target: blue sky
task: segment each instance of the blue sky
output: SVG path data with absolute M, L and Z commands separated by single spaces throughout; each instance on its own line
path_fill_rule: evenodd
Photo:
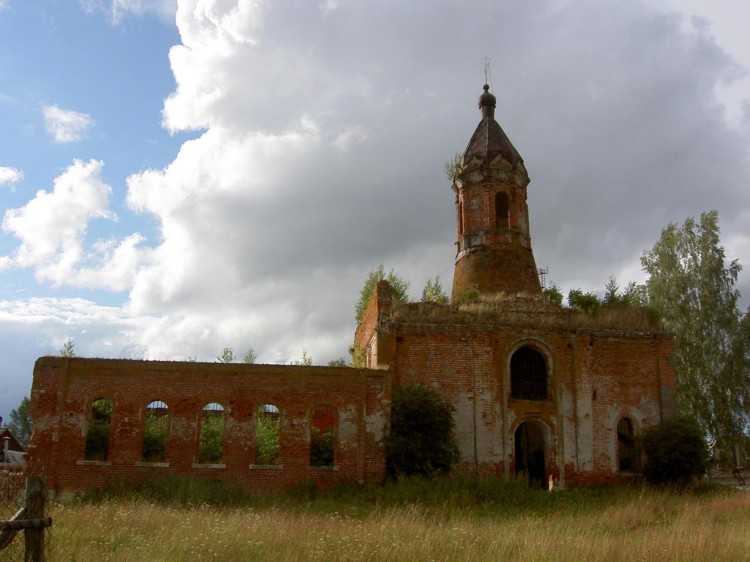
M 411 296 L 417 299 L 426 280 L 439 274 L 445 288 L 452 283 L 455 231 L 453 195 L 443 173 L 443 164 L 464 147 L 480 118 L 476 106 L 489 56 L 491 88 L 498 98 L 497 118 L 525 160 L 530 175 L 529 200 L 532 242 L 537 262 L 560 287 L 601 291 L 611 274 L 624 283 L 643 279 L 639 259 L 665 225 L 718 208 L 728 256 L 748 265 L 750 88 L 750 49 L 744 28 L 750 9 L 740 0 L 567 1 L 547 0 L 531 3 L 466 0 L 395 2 L 192 0 L 0 0 L 0 350 L 5 360 L 0 372 L 0 415 L 5 417 L 29 391 L 34 359 L 57 352 L 68 337 L 82 356 L 213 360 L 228 345 L 240 356 L 252 346 L 262 362 L 289 363 L 307 351 L 317 364 L 346 355 L 354 331 L 354 304 L 367 273 L 381 264 L 412 281 Z M 746 271 L 739 280 L 747 307 L 750 285 Z

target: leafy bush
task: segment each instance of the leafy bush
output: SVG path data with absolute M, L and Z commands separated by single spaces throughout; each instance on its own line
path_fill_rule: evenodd
M 278 411 L 268 411 L 266 406 L 264 405 L 258 408 L 257 416 L 255 442 L 255 464 L 262 465 L 272 465 L 277 463 L 280 450 L 280 416 Z
M 689 485 L 696 477 L 700 477 L 705 471 L 707 467 L 708 452 L 702 431 L 694 421 L 686 418 L 675 418 L 664 422 L 647 430 L 642 437 L 642 448 L 646 456 L 646 462 L 643 472 L 644 476 L 649 483 L 654 486 L 675 485 L 683 487 Z
M 204 414 L 201 425 L 199 459 L 199 463 L 206 464 L 213 464 L 220 463 L 222 459 L 223 453 L 224 417 L 222 410 L 220 413 L 207 413 L 204 409 Z
M 437 473 L 448 473 L 459 458 L 458 446 L 453 433 L 454 422 L 453 417 L 454 407 L 450 402 L 441 398 L 435 391 L 420 384 L 400 386 L 394 390 L 392 404 L 390 433 L 386 445 L 386 464 L 389 477 L 394 478 L 401 476 L 418 476 L 427 477 Z
M 164 462 L 166 458 L 166 446 L 168 434 L 168 415 L 158 415 L 150 411 L 146 413 L 145 422 L 142 453 L 143 460 L 147 462 Z

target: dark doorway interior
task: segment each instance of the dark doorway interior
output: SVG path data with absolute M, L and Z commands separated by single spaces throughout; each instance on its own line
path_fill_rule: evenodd
M 546 460 L 544 434 L 542 426 L 534 422 L 523 422 L 515 431 L 515 468 L 517 477 L 527 476 L 531 487 L 544 489 L 546 485 Z

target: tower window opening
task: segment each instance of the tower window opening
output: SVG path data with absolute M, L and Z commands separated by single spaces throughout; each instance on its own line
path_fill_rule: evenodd
M 463 202 L 459 202 L 458 205 L 458 232 L 459 236 L 462 236 L 464 231 L 463 214 Z
M 507 193 L 503 192 L 497 192 L 495 196 L 496 228 L 501 229 L 509 229 L 509 198 Z
M 547 398 L 547 372 L 545 358 L 540 352 L 530 347 L 526 346 L 517 350 L 511 358 L 510 366 L 511 376 L 511 396 L 518 399 L 535 400 L 543 400 Z

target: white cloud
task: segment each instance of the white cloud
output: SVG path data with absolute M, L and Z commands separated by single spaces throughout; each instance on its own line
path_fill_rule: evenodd
M 11 191 L 15 191 L 14 183 L 15 184 L 23 180 L 24 175 L 22 170 L 11 167 L 0 166 L 0 186 L 7 185 L 11 185 Z
M 718 206 L 727 240 L 741 246 L 742 215 L 750 206 L 746 184 L 750 174 L 744 134 L 727 126 L 715 88 L 736 73 L 736 64 L 706 33 L 684 27 L 678 15 L 659 13 L 640 3 L 563 2 L 507 3 L 480 0 L 447 2 L 328 2 L 333 9 L 321 11 L 319 2 L 269 3 L 181 0 L 176 15 L 182 42 L 169 52 L 177 88 L 164 103 L 163 124 L 169 131 L 201 130 L 164 170 L 147 170 L 128 177 L 128 207 L 159 226 L 159 238 L 145 243 L 139 235 L 86 242 L 87 225 L 94 219 L 110 220 L 110 190 L 91 163 L 74 165 L 81 194 L 44 193 L 6 217 L 6 231 L 20 238 L 21 246 L 5 265 L 33 267 L 38 277 L 60 283 L 130 291 L 122 315 L 146 320 L 124 337 L 146 358 L 213 358 L 227 345 L 240 355 L 251 345 L 265 362 L 288 362 L 306 347 L 317 362 L 345 355 L 354 330 L 353 307 L 366 274 L 380 263 L 411 280 L 415 298 L 426 280 L 438 274 L 447 288 L 453 273 L 455 226 L 454 196 L 444 176 L 443 163 L 464 147 L 479 120 L 476 99 L 481 92 L 485 54 L 492 57 L 498 120 L 525 159 L 532 181 L 529 190 L 532 240 L 538 265 L 550 267 L 549 279 L 566 289 L 601 290 L 612 272 L 623 285 L 639 272 L 638 258 L 667 224 Z
M 70 110 L 62 109 L 55 105 L 48 105 L 43 107 L 44 122 L 47 133 L 51 135 L 56 143 L 68 143 L 80 140 L 90 127 L 94 126 L 94 122 L 90 115 Z
M 9 1 L 10 0 L 0 0 L 0 11 L 6 9 L 10 6 Z
M 5 256 L 2 267 L 33 268 L 38 279 L 55 284 L 95 288 L 106 288 L 117 291 L 127 290 L 142 257 L 136 249 L 143 239 L 137 233 L 119 241 L 97 241 L 89 251 L 84 248 L 85 238 L 89 222 L 94 219 L 116 220 L 115 215 L 108 209 L 112 189 L 101 180 L 102 163 L 94 160 L 87 162 L 77 160 L 54 180 L 54 188 L 51 192 L 39 191 L 33 199 L 23 207 L 6 211 L 2 224 L 3 230 L 19 239 L 21 243 L 12 256 Z

